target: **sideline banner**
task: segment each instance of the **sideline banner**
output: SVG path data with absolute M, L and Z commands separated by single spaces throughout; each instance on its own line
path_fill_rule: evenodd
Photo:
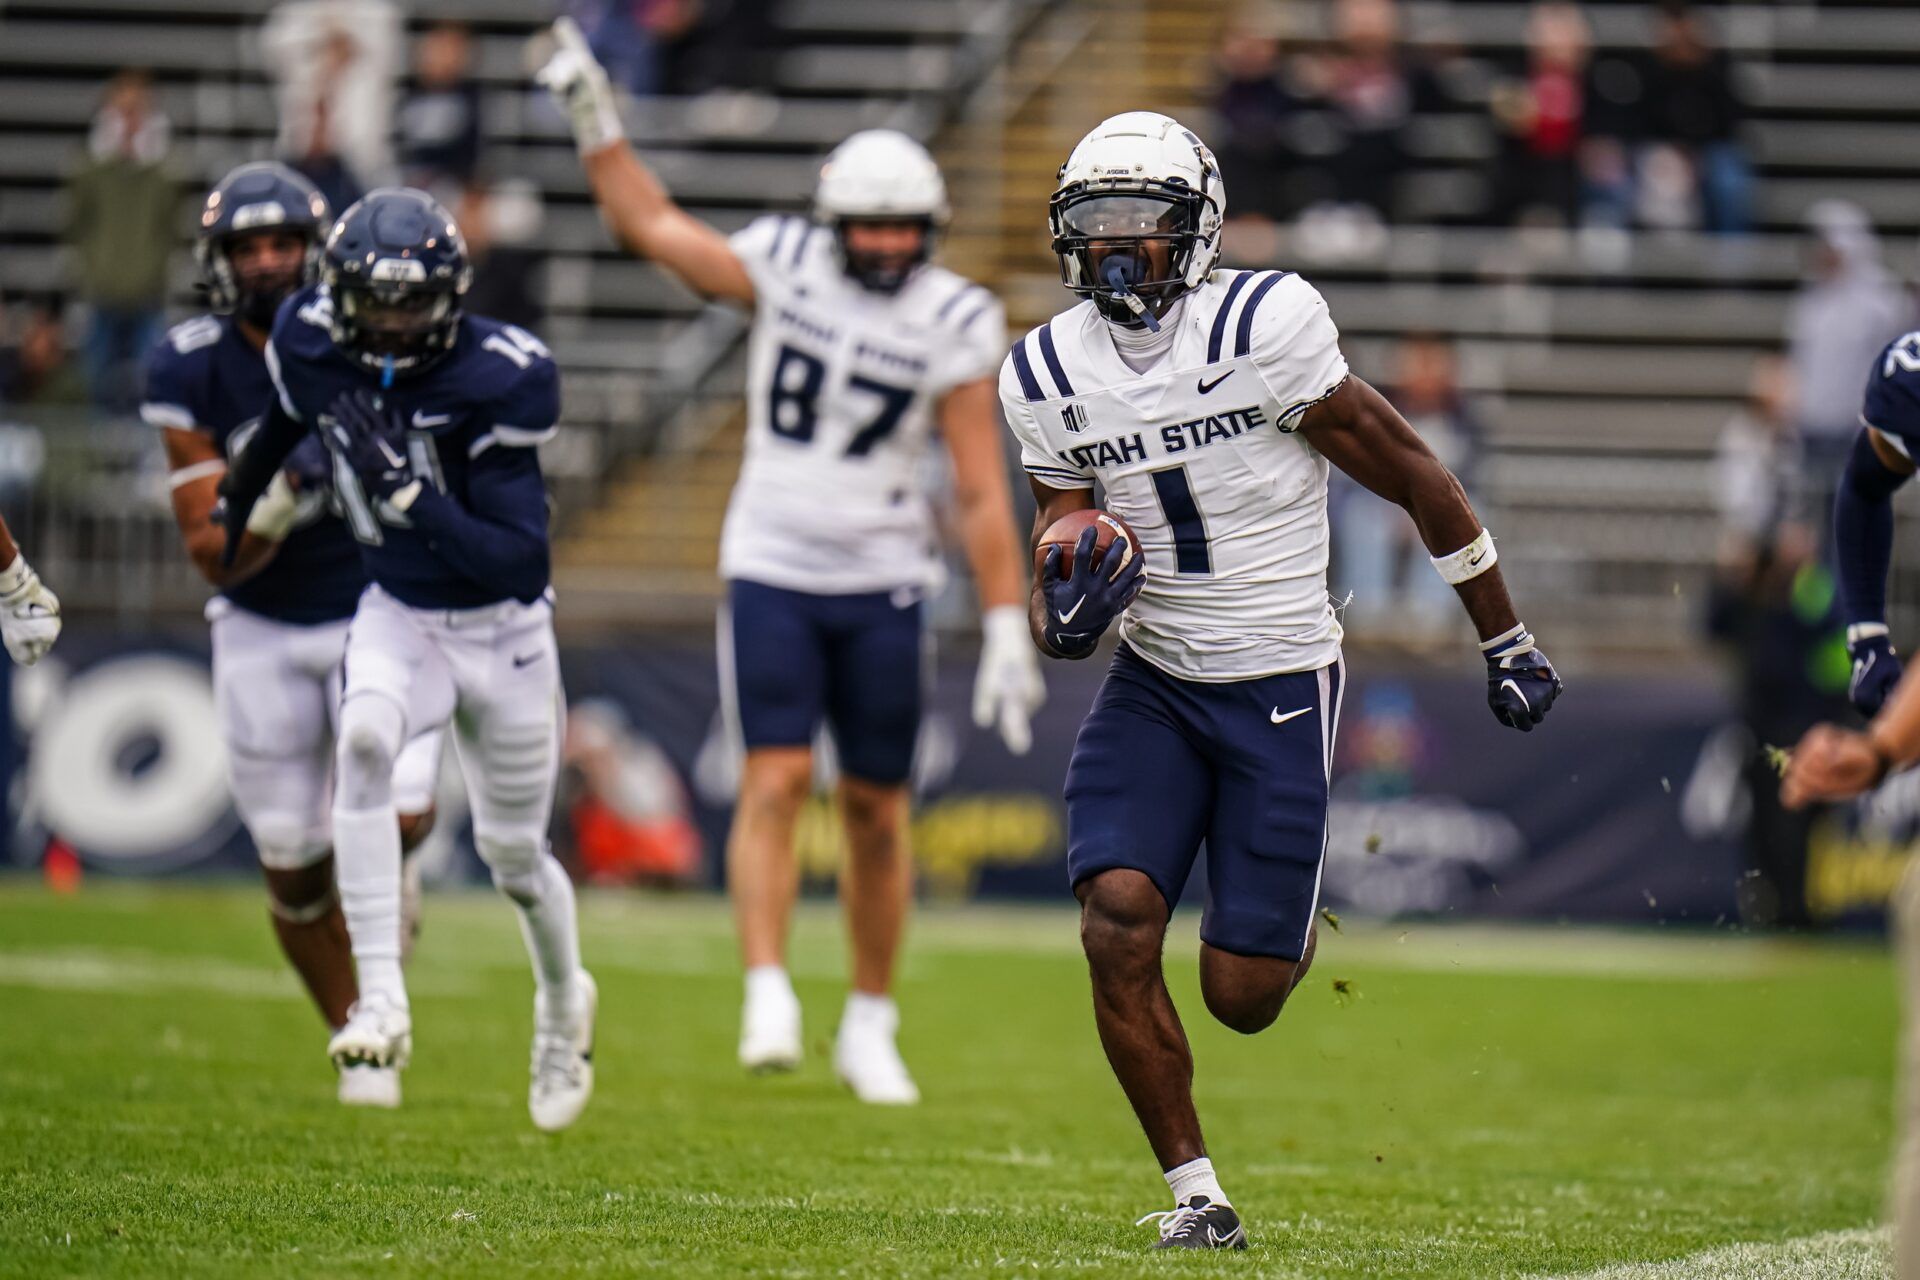
M 1729 708 L 1711 680 L 1579 677 L 1542 730 L 1524 736 L 1498 726 L 1487 711 L 1477 662 L 1394 672 L 1363 657 L 1354 662 L 1340 730 L 1324 901 L 1335 910 L 1377 916 L 1434 915 L 1634 922 L 1723 920 L 1733 917 L 1741 874 L 1739 767 L 1724 768 Z M 72 632 L 49 663 L 15 675 L 14 706 L 24 749 L 13 860 L 31 865 L 53 839 L 73 849 L 90 871 L 139 875 L 251 868 L 251 847 L 228 802 L 203 638 L 120 637 Z M 718 882 L 738 760 L 720 709 L 712 643 L 680 636 L 563 650 L 571 722 L 555 845 L 596 879 Z M 1068 900 L 1061 784 L 1079 722 L 1096 691 L 1106 660 L 1046 663 L 1049 692 L 1028 757 L 1016 758 L 968 718 L 974 656 L 954 652 L 937 661 L 915 772 L 914 848 L 930 895 Z M 1912 822 L 1816 825 L 1808 880 L 1817 919 L 1874 911 L 1904 860 Z M 798 846 L 810 879 L 827 881 L 839 856 L 830 741 L 817 754 L 823 795 L 806 811 Z M 437 876 L 475 875 L 457 769 L 450 752 L 442 782 L 440 840 L 428 866 Z M 1920 786 L 1882 793 L 1910 792 L 1898 814 L 1920 813 Z

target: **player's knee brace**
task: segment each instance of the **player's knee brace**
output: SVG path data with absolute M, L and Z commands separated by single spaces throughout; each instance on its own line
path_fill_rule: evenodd
M 336 778 L 339 804 L 350 809 L 368 809 L 387 803 L 391 796 L 392 770 L 404 737 L 404 715 L 389 701 L 383 697 L 365 696 L 347 700 L 341 711 Z
M 544 861 L 550 860 L 543 830 L 531 828 L 476 828 L 474 835 L 476 850 L 490 870 L 496 889 L 522 906 L 530 905 L 539 898 L 539 881 Z
M 247 828 L 254 841 L 261 865 L 270 872 L 297 872 L 313 866 L 327 858 L 331 845 L 329 832 L 323 827 L 316 827 L 310 819 L 297 814 L 251 813 L 245 815 Z

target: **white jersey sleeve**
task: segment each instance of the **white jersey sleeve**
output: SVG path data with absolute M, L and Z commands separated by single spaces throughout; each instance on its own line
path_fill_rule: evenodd
M 1088 466 L 1070 461 L 1049 449 L 1036 416 L 1038 407 L 1030 401 L 1024 389 L 1012 355 L 1007 355 L 1000 372 L 999 393 L 1005 420 L 1020 449 L 1020 463 L 1029 476 L 1050 488 L 1062 490 L 1092 488 L 1095 483 L 1094 473 Z
M 934 320 L 949 337 L 932 354 L 928 376 L 928 390 L 936 397 L 962 385 L 993 378 L 1007 348 L 1005 310 L 999 299 L 984 287 L 968 282 L 937 310 Z
M 1305 410 L 1334 393 L 1350 374 L 1339 344 L 1339 336 L 1323 296 L 1302 277 L 1290 274 L 1277 279 L 1271 287 L 1272 298 L 1255 298 L 1262 304 L 1252 311 L 1250 356 L 1272 399 L 1280 406 L 1276 424 L 1283 433 L 1295 431 Z
M 757 218 L 728 238 L 728 243 L 747 272 L 758 294 L 776 296 L 787 289 L 799 271 L 812 237 L 825 232 L 808 218 L 790 214 L 773 214 Z

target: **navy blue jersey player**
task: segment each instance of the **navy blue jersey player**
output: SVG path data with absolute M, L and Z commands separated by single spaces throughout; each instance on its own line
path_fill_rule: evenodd
M 1869 374 L 1861 416 L 1863 425 L 1847 462 L 1835 499 L 1835 534 L 1842 608 L 1853 665 L 1849 696 L 1862 715 L 1876 715 L 1899 679 L 1901 670 L 1886 622 L 1886 584 L 1893 542 L 1892 494 L 1914 474 L 1920 450 L 1920 332 L 1911 332 L 1889 344 Z
M 219 593 L 210 603 L 213 680 L 234 801 L 262 860 L 277 939 L 331 1027 L 343 1026 L 357 991 L 335 886 L 329 808 L 332 743 L 347 625 L 367 580 L 357 545 L 334 510 L 324 450 L 316 439 L 306 442 L 270 480 L 268 492 L 254 508 L 232 564 L 222 564 L 223 531 L 211 518 L 226 460 L 253 434 L 274 394 L 263 350 L 278 305 L 317 274 L 321 237 L 330 223 L 325 201 L 307 180 L 283 165 L 262 162 L 235 168 L 211 190 L 201 215 L 195 251 L 213 311 L 175 325 L 149 355 L 141 416 L 160 430 L 169 465 L 172 505 L 189 555 Z M 416 842 L 430 821 L 440 736 L 432 733 L 410 745 L 397 766 L 396 791 L 405 843 Z M 385 1068 L 362 1066 L 341 1071 L 340 1098 L 351 1105 L 392 1105 L 398 1101 L 398 1076 Z
M 580 964 L 572 887 L 546 845 L 558 760 L 561 693 L 548 580 L 547 503 L 535 446 L 552 435 L 559 410 L 558 373 L 545 347 L 528 332 L 462 311 L 472 272 L 460 232 L 444 209 L 421 191 L 389 189 L 371 193 L 342 216 L 327 238 L 320 282 L 281 305 L 266 353 L 276 392 L 267 419 L 224 485 L 230 539 L 281 460 L 311 431 L 329 451 L 334 487 L 371 583 L 358 601 L 348 641 L 333 813 L 341 895 L 362 989 L 352 1015 L 329 1047 L 336 1062 L 404 1066 L 411 1044 L 410 1011 L 399 965 L 399 850 L 394 837 L 393 763 L 409 738 L 454 721 L 456 751 L 470 796 L 476 843 L 498 886 L 520 910 L 537 982 L 530 1110 L 539 1128 L 571 1125 L 590 1097 L 594 987 Z

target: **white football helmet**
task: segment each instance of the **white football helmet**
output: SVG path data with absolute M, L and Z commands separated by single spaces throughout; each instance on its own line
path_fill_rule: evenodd
M 813 205 L 816 219 L 831 228 L 845 270 L 867 288 L 894 293 L 931 254 L 937 234 L 947 223 L 950 213 L 945 184 L 936 162 L 922 145 L 902 132 L 888 129 L 871 129 L 854 133 L 835 147 L 823 163 Z M 920 221 L 925 226 L 920 253 L 908 260 L 871 258 L 846 252 L 845 224 L 860 221 Z
M 1059 257 L 1064 285 L 1091 299 L 1108 319 L 1158 328 L 1158 318 L 1181 294 L 1204 283 L 1217 266 L 1226 201 L 1221 174 L 1213 153 L 1195 134 L 1170 117 L 1154 112 L 1127 112 L 1102 121 L 1078 143 L 1062 168 L 1048 209 L 1053 252 Z M 1156 276 L 1145 243 L 1164 242 L 1170 247 L 1167 267 Z

